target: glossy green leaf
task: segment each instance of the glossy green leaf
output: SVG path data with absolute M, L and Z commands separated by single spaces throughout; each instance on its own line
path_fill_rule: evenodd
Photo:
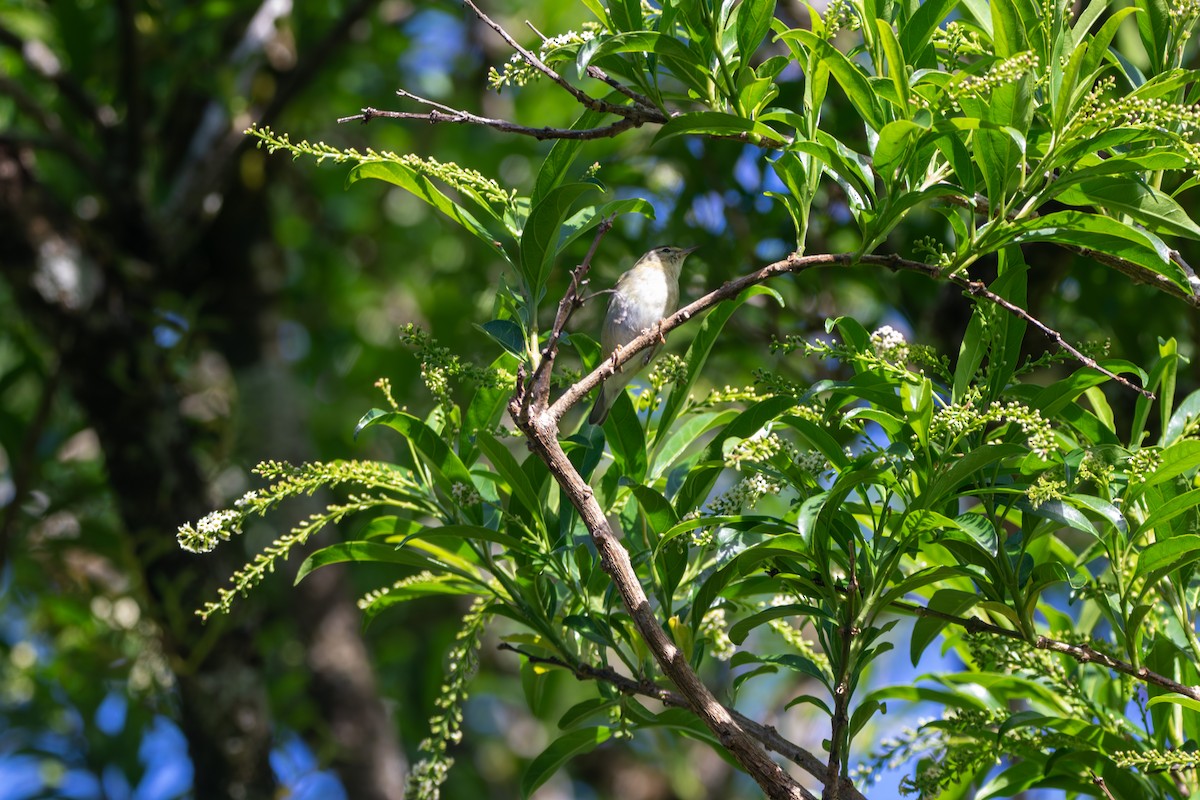
M 856 111 L 869 128 L 878 132 L 884 123 L 884 116 L 876 94 L 862 69 L 829 43 L 807 30 L 794 29 L 781 34 L 778 38 L 783 41 L 794 40 L 802 44 L 814 54 L 832 74 L 847 96 Z
M 640 483 L 645 477 L 648 464 L 645 432 L 627 392 L 622 392 L 613 402 L 608 416 L 603 425 L 605 435 L 621 474 L 634 483 Z
M 470 212 L 450 199 L 428 179 L 405 165 L 390 161 L 374 161 L 357 165 L 347 176 L 347 186 L 364 179 L 376 179 L 398 186 L 435 208 L 487 245 L 489 249 L 500 255 L 505 255 L 496 235 L 483 226 Z
M 742 0 L 738 8 L 736 42 L 744 63 L 748 63 L 750 58 L 768 33 L 771 23 L 775 16 L 776 0 Z
M 456 483 L 469 488 L 474 488 L 474 482 L 465 465 L 438 434 L 417 418 L 405 412 L 389 412 L 373 409 L 361 418 L 355 429 L 355 436 L 368 427 L 383 425 L 401 433 L 425 458 L 421 465 L 429 468 L 439 488 L 449 496 L 453 496 L 453 487 Z
M 1155 233 L 1196 239 L 1200 238 L 1200 227 L 1189 217 L 1187 212 L 1171 197 L 1134 176 L 1125 175 L 1093 178 L 1076 183 L 1055 195 L 1056 199 L 1065 204 L 1079 206 L 1090 206 L 1123 213 Z
M 741 138 L 752 144 L 767 142 L 781 142 L 786 137 L 764 123 L 716 111 L 699 111 L 680 114 L 673 117 L 659 129 L 652 144 L 656 145 L 673 137 L 683 135 L 721 136 Z
M 568 175 L 578 153 L 584 144 L 583 139 L 557 139 L 543 161 L 538 173 L 530 200 L 532 207 L 536 207 L 551 191 L 567 182 Z M 586 108 L 570 128 L 573 130 L 587 130 L 597 127 L 605 117 L 603 113 Z
M 1138 556 L 1137 563 L 1134 573 L 1134 581 L 1143 578 L 1164 569 L 1176 569 L 1190 563 L 1200 560 L 1200 535 L 1192 534 L 1183 534 L 1148 545 Z
M 512 453 L 489 432 L 481 430 L 477 436 L 477 444 L 507 485 L 512 493 L 532 516 L 536 529 L 545 529 L 545 523 L 542 513 L 542 502 L 536 490 Z
M 607 726 L 597 727 L 571 731 L 559 736 L 529 764 L 521 780 L 521 797 L 528 798 L 538 788 L 548 780 L 571 758 L 592 751 L 611 737 L 612 731 Z
M 560 185 L 549 191 L 537 205 L 533 206 L 520 237 L 520 269 L 535 298 L 539 296 L 548 279 L 564 223 L 575 205 L 586 193 L 597 190 L 598 186 L 592 183 L 569 183 Z

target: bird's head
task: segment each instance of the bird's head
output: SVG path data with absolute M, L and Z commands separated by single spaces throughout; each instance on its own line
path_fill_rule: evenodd
M 657 264 L 670 275 L 677 279 L 684 261 L 688 255 L 698 249 L 698 247 L 683 248 L 674 246 L 661 246 L 653 249 L 648 252 L 639 260 L 639 264 Z

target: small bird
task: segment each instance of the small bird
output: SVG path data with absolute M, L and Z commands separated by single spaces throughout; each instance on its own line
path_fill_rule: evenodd
M 645 331 L 649 330 L 677 309 L 679 290 L 679 277 L 683 261 L 697 247 L 685 248 L 663 246 L 651 250 L 641 257 L 632 268 L 619 278 L 610 301 L 601 336 L 602 348 L 606 359 Z M 601 384 L 599 395 L 588 419 L 589 424 L 602 425 L 615 399 L 636 374 L 651 361 L 658 350 L 657 345 L 643 358 L 628 363 Z

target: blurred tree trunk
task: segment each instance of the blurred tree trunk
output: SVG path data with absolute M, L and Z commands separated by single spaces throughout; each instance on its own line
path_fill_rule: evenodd
M 265 798 L 275 796 L 275 781 L 268 759 L 274 733 L 257 637 L 261 622 L 240 615 L 203 626 L 192 612 L 236 564 L 227 556 L 197 558 L 180 550 L 173 537 L 177 526 L 210 512 L 213 491 L 196 458 L 212 438 L 180 410 L 186 393 L 174 355 L 157 342 L 163 296 L 182 293 L 205 300 L 204 315 L 220 319 L 232 336 L 216 337 L 223 356 L 247 386 L 241 400 L 267 414 L 287 410 L 258 444 L 262 458 L 303 458 L 311 454 L 298 403 L 306 389 L 296 387 L 268 346 L 277 324 L 274 300 L 255 283 L 254 254 L 275 246 L 264 199 L 245 189 L 237 178 L 236 156 L 244 146 L 217 98 L 192 97 L 158 127 L 146 125 L 149 92 L 143 87 L 128 96 L 120 118 L 80 148 L 82 187 L 66 190 L 103 198 L 103 213 L 88 219 L 75 214 L 40 160 L 39 143 L 0 138 L 0 266 L 21 308 L 43 339 L 58 351 L 62 381 L 98 435 L 111 488 L 144 586 L 145 611 L 153 616 L 178 681 L 181 723 L 195 767 L 195 796 L 202 798 Z M 404 759 L 392 724 L 379 697 L 358 614 L 338 570 L 326 570 L 301 583 L 288 610 L 306 647 L 309 693 L 334 744 L 334 764 L 351 798 L 394 798 L 403 794 Z M 263 102 L 262 117 L 277 114 L 307 83 L 373 3 L 359 1 L 343 14 L 288 76 L 274 76 L 276 92 Z M 173 214 L 146 211 L 147 152 L 167 163 L 185 151 L 188 155 L 156 183 L 175 186 Z M 202 224 L 200 205 L 207 196 L 222 196 L 227 210 L 254 206 L 259 212 L 234 219 L 234 225 Z M 118 4 L 123 46 L 138 52 L 137 33 L 128 4 Z M 136 55 L 128 57 L 118 95 L 141 81 Z M 0 43 L 17 49 L 21 42 L 2 30 Z M 198 108 L 219 109 L 202 123 Z M 207 143 L 198 134 L 216 121 Z

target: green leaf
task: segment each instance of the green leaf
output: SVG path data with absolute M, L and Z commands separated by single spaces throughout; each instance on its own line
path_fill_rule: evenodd
M 569 732 L 559 736 L 541 753 L 530 763 L 521 779 L 521 797 L 527 798 L 569 760 L 578 755 L 592 751 L 611 737 L 612 731 L 608 727 L 599 726 Z
M 514 455 L 488 432 L 480 431 L 476 440 L 479 447 L 502 478 L 508 485 L 514 497 L 520 501 L 532 516 L 537 529 L 541 530 L 545 529 L 545 522 L 542 513 L 542 502 L 527 475 L 521 468 Z
M 563 223 L 562 234 L 556 251 L 556 255 L 564 250 L 573 242 L 599 225 L 602 220 L 610 216 L 616 217 L 629 213 L 636 213 L 653 220 L 655 216 L 654 206 L 643 197 L 617 199 L 597 205 L 590 205 L 580 209 Z
M 520 541 L 507 533 L 476 525 L 443 525 L 424 527 L 407 535 L 398 545 L 402 547 L 407 544 L 417 541 L 425 542 L 438 539 L 453 539 L 461 541 L 467 541 L 490 542 L 502 545 L 513 550 L 519 549 L 521 545 Z
M 871 130 L 879 131 L 884 124 L 884 116 L 876 94 L 862 69 L 829 43 L 807 30 L 793 29 L 782 34 L 778 37 L 780 41 L 795 40 L 804 45 L 827 68 L 837 81 L 858 114 Z
M 736 416 L 737 411 L 733 409 L 726 409 L 719 412 L 707 412 L 688 415 L 678 427 L 670 433 L 662 444 L 656 446 L 649 477 L 656 480 L 675 465 L 678 459 L 690 448 L 697 447 L 702 436 L 710 430 L 726 423 Z M 661 436 L 662 430 L 661 423 L 655 435 Z
M 954 460 L 951 467 L 940 474 L 918 499 L 913 508 L 929 508 L 946 501 L 959 486 L 981 470 L 1007 458 L 1023 455 L 1028 450 L 1023 446 L 1012 443 L 983 444 L 970 451 L 961 458 Z
M 1180 706 L 1189 709 L 1194 712 L 1200 712 L 1200 701 L 1184 695 L 1173 693 L 1154 696 L 1147 703 L 1148 706 L 1153 706 L 1161 704 L 1168 704 Z
M 753 629 L 778 618 L 805 615 L 814 615 L 819 613 L 816 608 L 808 604 L 788 604 L 784 605 L 773 606 L 740 620 L 729 628 L 728 635 L 734 643 L 740 645 Z
M 509 387 L 480 385 L 476 390 L 467 408 L 459 438 L 459 449 L 460 459 L 466 464 L 472 464 L 477 456 L 477 450 L 474 442 L 478 431 L 489 431 L 495 429 L 506 409 L 511 392 Z M 496 359 L 491 365 L 492 369 L 506 369 L 515 371 L 512 357 L 505 355 Z
M 648 463 L 645 433 L 628 393 L 623 391 L 613 401 L 609 415 L 602 426 L 620 474 L 634 483 L 641 483 L 646 474 Z
M 886 20 L 877 18 L 875 22 L 879 32 L 879 41 L 882 46 L 887 63 L 888 73 L 896 92 L 898 101 L 896 106 L 900 116 L 906 118 L 911 115 L 910 96 L 908 80 L 907 65 L 901 45 L 890 23 Z
M 887 186 L 903 182 L 903 171 L 912 153 L 916 139 L 926 132 L 926 128 L 905 118 L 888 123 L 879 133 L 874 153 L 874 169 Z
M 366 428 L 378 425 L 385 425 L 400 433 L 426 458 L 421 466 L 429 468 L 438 486 L 448 497 L 453 496 L 453 486 L 457 483 L 469 488 L 476 488 L 473 479 L 466 467 L 440 436 L 419 419 L 405 412 L 385 412 L 374 408 L 362 417 L 355 429 L 355 437 Z
M 619 33 L 611 36 L 598 36 L 584 43 L 579 49 L 576 59 L 576 67 L 582 75 L 591 63 L 609 56 L 628 52 L 651 53 L 661 46 L 670 47 L 664 43 L 669 40 L 683 47 L 682 55 L 689 55 L 684 45 L 671 37 L 664 36 L 658 32 L 642 30 Z
M 409 548 L 399 548 L 393 545 L 366 541 L 351 541 L 331 545 L 310 554 L 301 565 L 294 580 L 297 584 L 315 570 L 332 564 L 353 562 L 390 563 L 438 572 L 448 572 L 474 583 L 479 583 L 467 564 L 440 548 L 433 546 L 427 548 L 437 556 L 447 556 L 448 558 L 431 557 Z M 451 566 L 451 562 L 459 562 L 459 567 Z
M 1143 482 L 1131 488 L 1130 494 L 1135 495 L 1134 488 L 1144 490 L 1192 471 L 1200 466 L 1200 441 L 1192 440 L 1184 440 L 1168 447 L 1162 451 L 1160 464 L 1156 470 Z M 1135 497 L 1129 497 L 1126 502 L 1131 502 Z
M 380 613 L 394 606 L 424 597 L 454 595 L 478 595 L 482 587 L 478 584 L 467 583 L 452 575 L 438 575 L 425 580 L 407 581 L 400 586 L 391 588 L 386 594 L 375 596 L 363 607 L 364 615 L 364 624 L 370 624 Z
M 511 319 L 496 319 L 475 327 L 484 333 L 508 352 L 520 359 L 524 358 L 526 345 L 524 333 L 519 325 Z
M 752 55 L 766 36 L 775 15 L 776 0 L 743 0 L 738 9 L 736 39 L 743 64 L 748 63 Z
M 672 118 L 660 128 L 651 144 L 656 145 L 675 136 L 686 135 L 744 136 L 749 143 L 776 142 L 782 141 L 787 137 L 772 128 L 760 122 L 717 111 L 701 111 L 680 114 Z
M 575 204 L 584 194 L 599 188 L 595 183 L 566 183 L 550 190 L 542 200 L 532 208 L 520 238 L 520 265 L 521 273 L 530 288 L 533 298 L 539 298 L 546 284 L 558 246 L 561 229 Z
M 1193 489 L 1182 494 L 1177 495 L 1162 503 L 1154 505 L 1143 523 L 1137 527 L 1134 538 L 1138 538 L 1142 534 L 1168 522 L 1181 514 L 1192 510 L 1200 506 L 1200 489 Z M 1163 539 L 1167 536 L 1158 536 L 1157 539 Z
M 929 609 L 954 618 L 961 618 L 982 599 L 977 593 L 961 591 L 954 589 L 940 589 L 933 594 L 927 605 Z M 931 615 L 920 615 L 914 624 L 910 640 L 910 658 L 914 668 L 918 663 L 922 654 L 929 645 L 949 623 L 949 620 Z
M 1164 569 L 1173 570 L 1200 559 L 1200 535 L 1190 534 L 1183 534 L 1149 545 L 1138 556 L 1137 564 L 1133 578 L 1137 580 Z
M 649 540 L 651 547 L 656 547 L 658 536 L 672 529 L 679 521 L 678 517 L 669 501 L 661 494 L 652 488 L 644 485 L 632 485 L 631 490 L 646 520 L 654 534 Z
M 1157 236 L 1111 218 L 1075 211 L 1061 211 L 1007 225 L 1006 240 L 1020 244 L 1041 241 L 1047 241 L 1117 257 L 1165 277 L 1185 292 L 1191 293 L 1190 285 L 1180 269 L 1171 261 L 1168 248 Z
M 1155 233 L 1200 239 L 1200 228 L 1173 198 L 1132 175 L 1120 175 L 1093 178 L 1079 182 L 1058 193 L 1054 198 L 1065 204 L 1077 206 L 1093 206 L 1105 210 L 1122 212 Z
M 958 4 L 958 0 L 923 0 L 906 24 L 900 27 L 900 45 L 903 52 L 909 56 L 909 63 L 916 65 L 923 62 L 923 56 L 934 31 L 938 29 Z
M 557 139 L 543 161 L 538 173 L 530 200 L 532 206 L 537 206 L 541 200 L 557 187 L 564 184 L 571 166 L 584 143 L 583 139 Z M 605 116 L 602 112 L 586 109 L 570 128 L 574 130 L 583 130 L 595 128 Z M 581 66 L 579 71 L 583 72 L 586 66 Z
M 364 179 L 378 179 L 402 188 L 435 208 L 482 241 L 494 252 L 508 259 L 496 236 L 482 225 L 472 214 L 449 198 L 428 179 L 407 166 L 395 161 L 361 163 L 349 172 L 346 182 L 347 186 Z

